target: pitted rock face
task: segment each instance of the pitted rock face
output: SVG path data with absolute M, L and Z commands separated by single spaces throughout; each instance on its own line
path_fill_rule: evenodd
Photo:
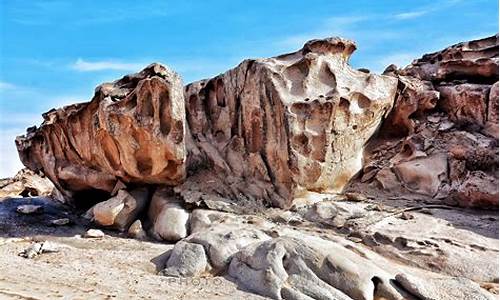
M 340 191 L 352 176 L 361 169 L 363 146 L 376 130 L 383 116 L 391 110 L 397 86 L 397 79 L 355 70 L 348 65 L 349 56 L 356 48 L 353 42 L 338 38 L 308 41 L 300 51 L 271 58 L 245 61 L 235 68 L 214 78 L 189 84 L 182 95 L 180 78 L 163 66 L 153 64 L 139 73 L 127 76 L 113 83 L 99 86 L 91 102 L 69 106 L 45 114 L 45 121 L 41 127 L 16 140 L 23 163 L 33 170 L 42 171 L 66 194 L 94 189 L 111 192 L 118 180 L 127 183 L 177 185 L 176 191 L 188 202 L 196 202 L 208 195 L 251 202 L 259 200 L 281 207 L 289 206 L 293 197 L 304 191 Z M 186 181 L 185 169 L 190 173 Z
M 210 178 L 218 177 L 230 187 L 230 193 L 239 194 L 269 200 L 273 205 L 284 207 L 290 203 L 292 197 L 305 190 L 324 191 L 340 191 L 351 177 L 361 169 L 363 146 L 377 128 L 383 115 L 391 109 L 397 85 L 396 78 L 370 74 L 352 69 L 348 64 L 349 55 L 356 49 L 352 42 L 341 39 L 311 40 L 300 51 L 267 59 L 247 60 L 235 68 L 212 79 L 191 84 L 185 88 L 187 119 L 192 136 L 188 169 L 193 170 L 204 164 L 215 170 Z M 205 191 L 190 184 L 184 184 L 187 189 Z
M 498 47 L 498 33 L 497 35 L 477 40 L 460 43 L 449 47 L 441 51 L 425 55 L 421 58 L 413 61 L 413 63 L 402 70 L 401 74 L 416 77 L 420 79 L 435 82 L 457 80 L 466 80 L 471 83 L 477 83 L 492 84 L 498 81 L 499 72 Z
M 44 172 L 68 197 L 77 192 L 92 190 L 112 191 L 118 179 L 127 182 L 154 184 L 179 184 L 185 177 L 184 110 L 181 79 L 177 74 L 162 66 L 153 63 L 138 74 L 128 75 L 117 81 L 104 84 L 96 88 L 95 96 L 90 102 L 71 105 L 44 113 L 45 120 L 39 128 L 29 130 L 26 136 L 18 137 L 16 141 L 21 160 L 30 169 Z

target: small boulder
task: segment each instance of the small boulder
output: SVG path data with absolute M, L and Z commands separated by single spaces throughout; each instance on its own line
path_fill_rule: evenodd
M 166 188 L 159 188 L 154 194 L 149 209 L 148 214 L 150 219 L 153 223 L 153 236 L 157 239 L 175 242 L 187 236 L 188 234 L 188 229 L 189 213 L 182 207 L 181 202 L 172 195 L 171 190 L 165 187 Z
M 133 221 L 145 207 L 147 203 L 149 194 L 147 188 L 140 188 L 128 192 L 124 190 L 119 190 L 117 195 L 104 202 L 101 202 L 95 205 L 92 210 L 94 221 L 99 225 L 112 227 L 122 231 L 126 230 Z
M 96 229 L 88 229 L 84 235 L 85 238 L 102 238 L 106 235 L 100 230 Z
M 144 229 L 140 220 L 135 220 L 129 228 L 128 231 L 128 235 L 129 237 L 141 240 L 147 238 L 147 235 Z
M 160 273 L 163 275 L 177 277 L 191 277 L 201 275 L 210 269 L 210 266 L 207 259 L 203 245 L 181 241 L 175 245 L 169 258 L 166 264 L 166 268 Z

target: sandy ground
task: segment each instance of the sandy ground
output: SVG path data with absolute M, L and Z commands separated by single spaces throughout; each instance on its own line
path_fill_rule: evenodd
M 169 278 L 157 275 L 158 268 L 164 265 L 165 254 L 173 245 L 129 239 L 106 231 L 107 235 L 101 239 L 91 239 L 79 237 L 86 231 L 85 225 L 77 224 L 70 226 L 54 227 L 46 225 L 49 220 L 64 216 L 74 218 L 71 214 L 58 211 L 56 207 L 46 210 L 45 214 L 38 216 L 21 216 L 15 212 L 15 206 L 26 202 L 25 198 L 0 203 L 0 299 L 202 299 L 266 299 L 240 290 L 234 283 L 223 277 L 216 277 L 192 280 Z M 42 254 L 30 260 L 17 255 L 36 241 L 50 241 L 56 243 L 60 249 L 60 252 Z

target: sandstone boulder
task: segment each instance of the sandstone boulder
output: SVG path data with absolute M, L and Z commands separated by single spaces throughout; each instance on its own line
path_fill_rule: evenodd
M 145 208 L 149 200 L 149 192 L 147 188 L 139 188 L 128 192 L 124 190 L 120 190 L 117 195 L 103 202 L 96 204 L 92 209 L 93 218 L 96 223 L 103 226 L 109 226 L 117 229 L 121 231 L 127 230 L 130 225 Z
M 188 234 L 188 226 L 189 214 L 175 196 L 171 194 L 171 189 L 167 188 L 159 188 L 154 192 L 148 212 L 149 218 L 153 224 L 153 236 L 158 239 L 169 241 L 177 241 L 187 236 Z
M 350 68 L 348 58 L 356 48 L 352 42 L 337 38 L 308 41 L 300 51 L 267 59 L 246 60 L 234 69 L 214 78 L 186 85 L 185 92 L 187 119 L 192 139 L 188 157 L 188 168 L 198 168 L 203 165 L 210 171 L 202 176 L 210 180 L 199 180 L 195 177 L 188 179 L 184 186 L 186 190 L 193 190 L 211 194 L 222 194 L 235 198 L 264 199 L 274 206 L 287 207 L 294 195 L 306 190 L 325 191 L 340 191 L 348 181 L 360 168 L 363 145 L 376 130 L 382 117 L 391 109 L 397 82 L 394 78 L 361 72 Z M 199 200 L 195 198 L 186 200 L 193 203 Z M 229 186 L 225 190 L 220 186 Z
M 39 175 L 34 172 L 26 168 L 19 171 L 14 177 L 10 178 L 0 179 L 0 198 L 4 197 L 19 196 L 56 196 L 55 199 L 59 200 L 57 193 L 53 184 L 47 177 Z
M 436 194 L 443 180 L 447 179 L 447 171 L 448 165 L 446 155 L 438 154 L 433 156 L 424 158 L 416 159 L 408 162 L 404 162 L 394 167 L 395 172 L 398 177 L 405 185 L 409 189 L 415 192 L 432 196 Z
M 141 240 L 146 238 L 147 237 L 147 233 L 146 232 L 143 228 L 142 223 L 140 220 L 135 220 L 130 226 L 128 230 L 128 235 L 129 237 Z
M 452 121 L 463 123 L 470 123 L 482 126 L 485 122 L 487 113 L 488 99 L 490 92 L 490 85 L 474 84 L 460 84 L 458 85 L 452 85 L 440 86 L 439 89 L 441 96 L 439 103 L 440 108 L 444 111 L 448 113 Z

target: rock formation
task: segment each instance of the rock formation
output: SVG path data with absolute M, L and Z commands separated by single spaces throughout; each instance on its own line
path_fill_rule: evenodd
M 139 73 L 126 76 L 117 81 L 97 87 L 93 99 L 87 103 L 80 103 L 49 111 L 43 115 L 44 121 L 38 129 L 34 127 L 29 129 L 26 135 L 16 140 L 22 162 L 31 170 L 43 172 L 67 197 L 78 197 L 78 193 L 97 191 L 111 193 L 119 180 L 133 184 L 160 184 L 175 185 L 183 181 L 185 176 L 185 153 L 184 134 L 185 114 L 183 102 L 182 82 L 179 76 L 165 67 L 153 64 Z
M 236 67 L 216 77 L 182 86 L 179 76 L 162 65 L 152 64 L 140 72 L 98 87 L 92 100 L 48 112 L 40 128 L 32 128 L 16 142 L 22 162 L 33 171 L 45 174 L 72 204 L 91 207 L 86 216 L 99 226 L 126 231 L 130 237 L 175 242 L 157 267 L 162 275 L 173 277 L 198 277 L 226 276 L 246 290 L 275 299 L 492 299 L 492 293 L 498 293 L 498 215 L 487 211 L 479 213 L 468 208 L 498 209 L 498 36 L 462 43 L 426 56 L 401 69 L 391 64 L 382 75 L 375 75 L 366 70 L 353 70 L 347 62 L 355 47 L 352 42 L 338 38 L 308 41 L 300 51 L 266 59 L 246 60 Z
M 390 111 L 396 90 L 396 79 L 354 70 L 348 64 L 348 58 L 356 48 L 352 42 L 340 38 L 308 41 L 300 51 L 267 59 L 247 60 L 235 68 L 212 79 L 186 85 L 183 97 L 179 76 L 161 65 L 153 64 L 139 73 L 127 76 L 115 82 L 97 87 L 94 98 L 88 103 L 72 105 L 44 114 L 45 122 L 38 128 L 29 129 L 27 135 L 16 139 L 21 159 L 30 169 L 43 172 L 68 196 L 79 199 L 78 195 L 92 190 L 110 193 L 119 180 L 129 184 L 158 184 L 175 186 L 186 202 L 198 203 L 208 197 L 219 197 L 268 203 L 273 206 L 288 207 L 295 196 L 307 190 L 339 192 L 361 167 L 363 146 L 376 130 L 383 116 Z
M 385 194 L 424 198 L 428 201 L 440 202 L 467 207 L 498 208 L 498 35 L 479 40 L 461 43 L 435 53 L 425 55 L 408 66 L 399 70 L 394 66 L 388 67 L 384 74 L 398 78 L 398 90 L 393 109 L 383 124 L 379 135 L 371 140 L 364 157 L 365 164 L 361 175 L 350 183 L 348 190 L 369 190 L 371 194 Z

